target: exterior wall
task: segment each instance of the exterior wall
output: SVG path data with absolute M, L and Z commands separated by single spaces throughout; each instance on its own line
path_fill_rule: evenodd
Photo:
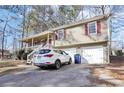
M 100 41 L 105 41 L 106 39 L 106 42 L 108 38 L 107 29 L 107 19 L 103 19 L 100 21 L 101 25 L 101 32 L 100 34 L 86 35 L 85 34 L 85 24 L 80 25 L 73 27 L 64 29 L 64 30 L 66 34 L 65 39 L 63 40 L 55 40 L 55 35 L 56 34 L 52 35 L 52 39 L 51 46 L 56 47 L 62 46 L 66 46 L 76 44 L 81 44 L 90 43 L 94 43 Z M 23 48 L 28 48 L 38 46 L 42 44 L 41 39 L 39 38 L 33 40 L 33 44 L 32 46 L 32 41 L 28 42 L 26 46 Z
M 108 47 L 106 46 L 104 46 L 104 54 L 103 52 L 104 56 L 103 57 L 104 63 L 110 63 L 109 60 L 110 62 L 109 58 L 109 54 Z
M 93 34 L 89 35 L 85 35 L 85 25 L 82 25 L 84 24 L 71 28 L 65 29 L 66 33 L 66 37 L 65 40 L 55 40 L 55 46 L 63 46 L 72 44 L 85 43 L 91 43 L 89 42 L 93 43 L 92 42 L 104 41 L 108 39 L 107 30 L 107 20 L 101 20 L 101 33 L 99 34 L 95 34 L 91 35 Z
M 64 49 L 64 51 L 69 49 L 76 49 L 76 54 L 80 54 L 82 56 L 80 57 L 83 58 L 82 51 L 83 48 L 87 48 L 92 47 L 90 48 L 95 47 L 100 47 L 98 46 L 103 47 L 103 62 L 99 64 L 108 64 L 109 62 L 109 61 L 108 57 L 109 59 L 108 54 L 108 48 L 106 44 L 102 45 L 104 44 L 101 45 L 101 44 L 97 45 L 89 45 L 91 46 L 87 45 L 85 46 L 81 45 L 83 46 L 78 46 L 67 48 L 61 48 L 63 51 Z M 74 53 L 73 50 L 72 50 L 73 53 L 73 55 L 74 57 L 75 51 Z M 88 63 L 86 62 L 84 62 L 84 63 Z M 81 60 L 84 61 L 82 59 Z M 71 56 L 72 56 L 72 55 L 71 54 Z M 82 62 L 82 63 L 83 63 L 83 62 Z

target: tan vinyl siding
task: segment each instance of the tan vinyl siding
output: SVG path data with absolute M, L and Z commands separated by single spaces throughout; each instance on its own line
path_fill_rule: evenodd
M 65 29 L 66 33 L 66 39 L 64 40 L 56 40 L 55 42 L 55 46 L 60 46 L 73 44 L 84 43 L 88 43 L 92 42 L 90 43 L 94 42 L 103 41 L 107 40 L 107 20 L 101 20 L 101 34 L 85 35 L 85 25 L 84 24 L 76 26 L 76 27 Z

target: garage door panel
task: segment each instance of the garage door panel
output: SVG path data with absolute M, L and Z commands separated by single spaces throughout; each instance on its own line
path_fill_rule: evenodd
M 103 63 L 103 47 L 95 47 L 97 48 L 93 47 L 95 48 L 91 47 L 89 48 L 82 48 L 82 55 L 83 59 L 85 59 L 88 63 L 93 64 L 99 64 Z

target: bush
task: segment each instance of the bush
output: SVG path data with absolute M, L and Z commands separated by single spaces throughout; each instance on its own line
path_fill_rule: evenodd
M 33 50 L 30 49 L 26 51 L 27 50 L 22 49 L 18 51 L 16 51 L 16 56 L 19 60 L 23 60 L 21 59 L 26 60 L 27 60 L 27 55 L 33 51 Z
M 118 56 L 123 56 L 124 52 L 123 54 L 122 50 L 119 50 L 115 51 L 115 54 Z
M 17 58 L 20 60 L 21 60 L 23 55 L 25 52 L 25 51 L 26 50 L 22 49 L 18 51 L 15 52 L 17 53 L 15 53 Z
M 23 53 L 22 58 L 24 59 L 22 60 L 27 60 L 27 57 L 28 53 Z

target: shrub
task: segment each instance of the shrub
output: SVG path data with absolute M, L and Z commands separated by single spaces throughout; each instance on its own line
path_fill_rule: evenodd
M 18 51 L 16 51 L 16 57 L 20 60 L 21 60 L 23 55 L 25 51 L 26 50 L 22 49 Z
M 21 49 L 22 50 L 16 51 L 16 56 L 19 60 L 23 60 L 21 59 L 26 60 L 27 60 L 27 55 L 33 51 L 31 49 L 27 50 Z
M 122 50 L 119 50 L 115 51 L 115 54 L 118 56 L 123 56 L 124 52 L 123 54 Z

